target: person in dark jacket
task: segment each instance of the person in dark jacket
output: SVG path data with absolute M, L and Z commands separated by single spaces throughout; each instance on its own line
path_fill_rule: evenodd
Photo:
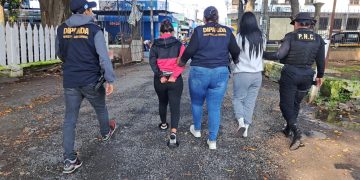
M 315 72 L 312 68 L 312 66 L 316 61 L 317 71 L 316 83 L 319 87 L 322 85 L 325 67 L 325 43 L 321 36 L 313 32 L 310 28 L 316 21 L 311 17 L 309 13 L 302 13 L 297 14 L 292 20 L 290 24 L 294 25 L 294 31 L 286 34 L 278 51 L 273 53 L 265 52 L 263 57 L 266 59 L 275 60 L 279 60 L 284 66 L 281 72 L 281 78 L 279 82 L 280 88 L 279 87 L 280 95 L 280 108 L 283 116 L 286 120 L 287 124 L 283 132 L 287 138 L 293 135 L 292 141 L 290 145 L 290 150 L 295 150 L 303 146 L 301 139 L 301 131 L 298 125 L 298 121 L 297 120 L 300 108 L 301 101 L 306 95 L 312 85 Z
M 201 137 L 201 123 L 203 112 L 203 104 L 206 98 L 206 102 L 208 111 L 208 122 L 209 136 L 207 142 L 209 146 L 209 149 L 216 149 L 216 141 L 220 124 L 221 107 L 227 87 L 229 76 L 229 72 L 228 68 L 229 64 L 229 52 L 233 58 L 234 64 L 238 63 L 238 58 L 240 51 L 235 38 L 231 31 L 231 29 L 218 23 L 218 11 L 215 7 L 211 6 L 204 9 L 204 19 L 205 25 L 195 28 L 189 44 L 179 62 L 179 65 L 184 66 L 191 57 L 191 61 L 190 65 L 189 86 L 191 100 L 193 120 L 194 124 L 190 126 L 190 131 L 196 138 Z
M 160 29 L 161 35 L 159 39 L 156 39 L 150 51 L 150 59 L 149 59 L 151 67 L 154 73 L 154 85 L 159 101 L 159 111 L 161 122 L 159 125 L 160 130 L 167 130 L 169 126 L 166 120 L 167 109 L 167 105 L 170 104 L 171 118 L 171 131 L 170 138 L 168 144 L 169 147 L 177 147 L 179 144 L 176 138 L 176 134 L 180 117 L 180 102 L 183 89 L 183 80 L 181 74 L 185 68 L 178 66 L 177 61 L 178 57 L 181 57 L 183 53 L 185 48 L 180 41 L 175 38 L 172 34 L 174 32 L 174 28 L 169 20 L 166 20 L 161 23 Z
M 57 55 L 63 62 L 63 81 L 65 104 L 65 115 L 63 127 L 64 164 L 63 173 L 72 173 L 83 164 L 82 163 L 74 150 L 75 134 L 75 130 L 81 103 L 85 97 L 95 109 L 100 126 L 100 131 L 103 141 L 108 141 L 116 129 L 116 120 L 109 120 L 108 111 L 105 102 L 105 95 L 110 95 L 113 91 L 113 85 L 115 77 L 112 65 L 108 55 L 104 35 L 100 27 L 95 24 L 91 8 L 96 7 L 96 3 L 83 0 L 72 0 L 70 4 L 71 10 L 74 14 L 68 19 L 57 29 L 56 48 Z M 104 71 L 104 77 L 106 81 L 105 88 L 101 85 L 98 91 L 94 88 Z

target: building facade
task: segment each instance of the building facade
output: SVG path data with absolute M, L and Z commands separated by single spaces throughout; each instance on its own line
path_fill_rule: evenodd
M 271 40 L 279 40 L 285 33 L 293 30 L 292 26 L 289 25 L 291 14 L 291 9 L 290 0 L 268 0 L 269 22 L 269 27 L 267 31 L 268 38 Z M 332 34 L 339 32 L 348 31 L 360 31 L 360 0 L 337 0 L 336 10 L 333 30 Z M 299 0 L 299 6 L 300 12 L 310 12 L 314 17 L 315 8 L 314 3 L 323 3 L 321 10 L 320 18 L 318 23 L 319 27 L 318 33 L 322 35 L 325 38 L 329 38 L 330 21 L 334 0 Z M 232 27 L 237 26 L 237 6 L 232 5 L 230 8 L 230 12 L 227 17 L 231 20 Z M 254 11 L 258 18 L 260 23 L 263 15 L 261 13 L 263 5 L 263 0 L 255 0 L 255 6 Z

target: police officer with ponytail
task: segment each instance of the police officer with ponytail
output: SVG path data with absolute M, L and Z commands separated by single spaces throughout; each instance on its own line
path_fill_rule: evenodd
M 201 137 L 201 123 L 203 112 L 203 105 L 206 98 L 208 114 L 208 122 L 209 134 L 208 141 L 209 149 L 216 149 L 216 141 L 220 124 L 221 106 L 227 87 L 229 72 L 228 68 L 229 64 L 229 53 L 233 59 L 234 63 L 238 63 L 238 57 L 240 50 L 234 36 L 229 28 L 218 23 L 219 16 L 218 11 L 215 7 L 211 6 L 204 10 L 204 19 L 205 25 L 195 28 L 194 32 L 186 49 L 179 63 L 180 66 L 184 66 L 191 57 L 189 81 L 189 87 L 191 99 L 193 120 L 194 124 L 190 126 L 190 132 L 197 138 Z
M 275 60 L 279 60 L 284 66 L 281 73 L 281 77 L 279 82 L 280 86 L 280 108 L 283 116 L 286 120 L 287 124 L 283 132 L 287 138 L 292 136 L 292 141 L 290 145 L 290 150 L 295 150 L 303 146 L 301 139 L 301 131 L 298 124 L 298 120 L 297 120 L 302 99 L 306 96 L 313 82 L 314 72 L 312 65 L 316 63 L 317 70 L 316 85 L 320 87 L 322 85 L 325 67 L 325 43 L 321 36 L 315 33 L 311 30 L 311 26 L 316 22 L 310 15 L 309 13 L 303 13 L 303 12 L 296 15 L 292 20 L 290 24 L 294 25 L 294 31 L 287 34 L 285 36 L 278 51 L 273 53 L 265 52 L 263 57 L 266 59 Z

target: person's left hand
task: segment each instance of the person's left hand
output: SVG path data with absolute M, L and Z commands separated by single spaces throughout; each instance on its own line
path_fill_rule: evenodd
M 108 96 L 112 94 L 114 89 L 113 84 L 106 82 L 105 87 L 106 92 L 106 96 Z
M 168 80 L 168 82 L 173 83 L 177 82 L 176 81 L 176 79 L 175 78 L 171 76 Z

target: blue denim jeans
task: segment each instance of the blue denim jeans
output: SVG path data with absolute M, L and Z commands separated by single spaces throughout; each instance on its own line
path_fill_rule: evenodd
M 64 88 L 65 106 L 65 115 L 63 127 L 63 139 L 64 155 L 64 159 L 68 159 L 73 160 L 76 158 L 76 152 L 74 151 L 75 133 L 76 124 L 78 119 L 79 110 L 83 99 L 86 98 L 90 103 L 95 110 L 100 126 L 100 132 L 102 136 L 106 135 L 110 131 L 109 122 L 108 111 L 105 102 L 105 89 L 102 85 L 97 92 L 94 88 L 95 83 L 85 86 L 74 88 Z
M 201 123 L 203 112 L 203 105 L 206 98 L 207 109 L 208 111 L 208 119 L 209 141 L 216 141 L 219 129 L 220 123 L 221 108 L 223 100 L 224 95 L 226 91 L 229 77 L 229 72 L 227 67 L 209 68 L 200 67 L 192 66 L 190 70 L 189 82 L 189 86 L 192 108 L 192 112 L 195 130 L 201 130 Z
M 236 119 L 243 118 L 244 118 L 245 124 L 246 124 L 250 125 L 252 122 L 253 114 L 259 90 L 261 88 L 262 80 L 262 73 L 260 72 L 250 73 L 244 72 L 240 72 L 238 73 L 234 73 L 233 78 L 233 102 L 235 115 Z

